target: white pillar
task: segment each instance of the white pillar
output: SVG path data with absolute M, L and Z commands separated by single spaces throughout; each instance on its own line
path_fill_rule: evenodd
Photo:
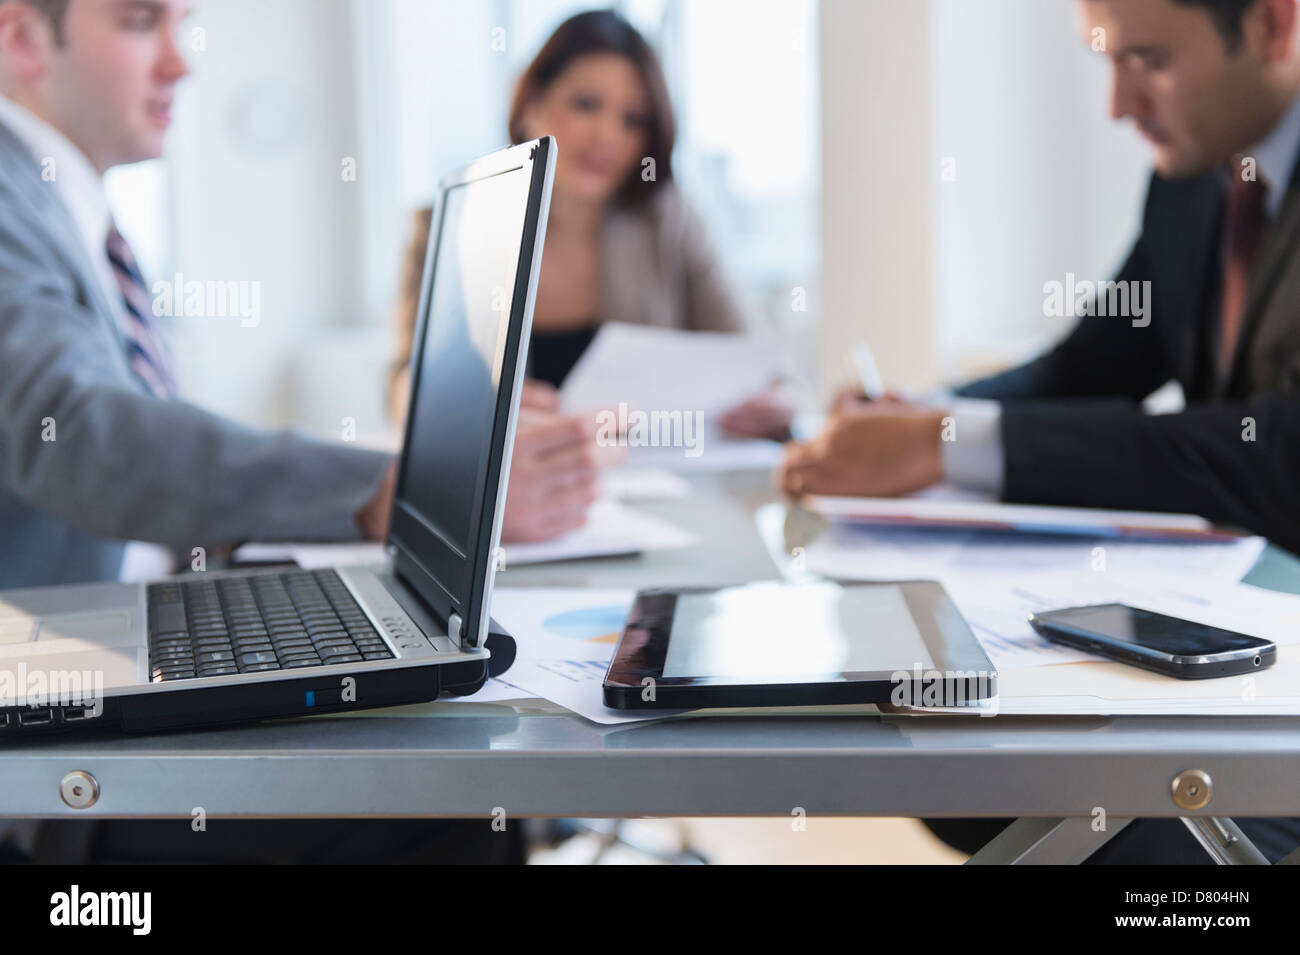
M 933 182 L 940 172 L 932 147 L 930 0 L 821 0 L 819 24 L 822 139 L 822 303 L 819 333 L 819 377 L 823 394 L 852 379 L 848 357 L 856 341 L 869 343 L 890 387 L 925 388 L 937 381 L 933 297 L 934 253 L 932 219 Z

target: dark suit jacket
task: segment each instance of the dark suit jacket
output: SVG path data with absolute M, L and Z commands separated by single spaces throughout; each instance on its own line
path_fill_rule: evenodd
M 1084 317 L 1058 346 L 1025 366 L 964 386 L 959 395 L 1001 399 L 1005 466 L 1004 499 L 1012 502 L 1198 513 L 1217 523 L 1242 526 L 1300 554 L 1300 181 L 1295 177 L 1259 251 L 1238 345 L 1226 379 L 1215 373 L 1225 183 L 1214 173 L 1178 181 L 1152 177 L 1141 235 L 1119 274 L 1119 281 L 1151 281 L 1150 324 L 1143 328 L 1122 317 Z M 1182 384 L 1188 403 L 1183 413 L 1151 416 L 1140 410 L 1140 399 L 1173 378 Z

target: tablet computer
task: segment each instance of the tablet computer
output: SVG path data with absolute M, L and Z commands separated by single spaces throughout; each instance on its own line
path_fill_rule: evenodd
M 975 705 L 996 696 L 996 672 L 980 644 L 941 585 L 932 581 L 854 583 L 829 581 L 791 583 L 772 581 L 726 587 L 649 590 L 638 592 L 604 681 L 604 699 L 607 706 L 623 709 L 795 706 L 856 703 L 892 704 L 907 707 Z

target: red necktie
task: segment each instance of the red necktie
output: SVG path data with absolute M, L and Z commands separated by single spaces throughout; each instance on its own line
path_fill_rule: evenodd
M 136 375 L 157 398 L 176 398 L 178 391 L 171 367 L 170 357 L 153 315 L 151 301 L 143 278 L 128 245 L 115 226 L 111 226 L 106 243 L 106 251 L 124 300 L 125 314 L 122 329 L 126 337 L 128 356 L 132 369 Z
M 1223 273 L 1218 361 L 1220 373 L 1227 375 L 1237 346 L 1249 292 L 1251 275 L 1267 224 L 1265 201 L 1267 188 L 1262 181 L 1244 179 L 1239 175 L 1230 175 L 1225 216 L 1225 264 Z

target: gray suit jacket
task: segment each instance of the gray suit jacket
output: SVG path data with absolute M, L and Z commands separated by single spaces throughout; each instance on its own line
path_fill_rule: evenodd
M 130 369 L 114 310 L 95 277 L 70 214 L 41 173 L 37 160 L 0 124 L 0 409 L 0 588 L 117 578 L 125 540 L 156 541 L 188 554 L 194 546 L 214 547 L 254 539 L 349 539 L 359 536 L 353 517 L 377 489 L 389 456 L 322 442 L 291 432 L 269 433 L 241 426 L 179 401 L 162 401 L 149 394 Z

